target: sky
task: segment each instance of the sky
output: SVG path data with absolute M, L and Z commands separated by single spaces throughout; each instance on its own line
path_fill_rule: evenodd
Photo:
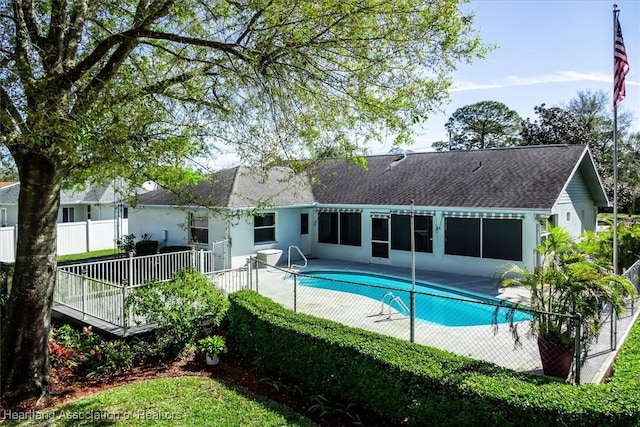
M 423 123 L 415 127 L 414 144 L 402 148 L 419 152 L 432 150 L 431 144 L 436 141 L 445 141 L 448 137 L 444 127 L 447 120 L 458 108 L 482 101 L 498 101 L 515 111 L 523 118 L 537 119 L 533 108 L 543 103 L 548 107 L 567 105 L 581 91 L 605 91 L 611 98 L 613 89 L 613 1 L 593 0 L 473 0 L 460 6 L 462 10 L 475 12 L 474 27 L 483 42 L 496 47 L 486 57 L 469 64 L 460 64 L 453 74 L 453 84 L 450 90 L 450 103 L 442 105 L 442 113 L 432 115 Z M 618 111 L 631 111 L 635 117 L 633 127 L 635 131 L 640 131 L 640 0 L 618 0 L 619 18 L 631 71 L 626 76 L 626 98 L 618 104 Z M 392 148 L 393 135 L 385 143 L 367 146 L 370 154 L 385 154 Z M 217 159 L 218 166 L 228 167 L 238 163 L 237 157 L 228 152 Z
M 497 46 L 485 58 L 469 64 L 461 64 L 453 75 L 453 83 L 450 93 L 451 103 L 442 106 L 443 112 L 429 117 L 426 122 L 415 128 L 414 145 L 403 147 L 416 151 L 429 151 L 432 142 L 448 139 L 444 126 L 448 118 L 460 107 L 483 101 L 498 101 L 515 111 L 524 119 L 536 119 L 534 107 L 543 103 L 548 107 L 565 105 L 581 91 L 605 91 L 612 98 L 613 76 L 613 5 L 613 1 L 591 0 L 472 0 L 462 9 L 475 11 L 474 26 L 484 43 Z M 619 18 L 631 71 L 626 76 L 626 98 L 618 104 L 618 111 L 631 111 L 635 117 L 633 130 L 640 131 L 640 0 L 618 0 Z M 369 147 L 372 154 L 387 153 L 392 147 L 392 137 L 385 144 Z

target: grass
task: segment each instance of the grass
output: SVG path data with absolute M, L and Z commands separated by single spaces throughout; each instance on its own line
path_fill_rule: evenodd
M 57 262 L 69 262 L 85 260 L 107 256 L 110 256 L 124 253 L 118 249 L 106 249 L 94 251 L 75 254 L 63 255 L 57 257 Z
M 32 417 L 27 420 L 10 420 L 4 422 L 9 426 L 20 426 L 45 425 L 55 427 L 120 425 L 118 426 L 186 426 L 190 427 L 209 426 L 316 426 L 313 422 L 283 405 L 249 394 L 242 390 L 205 377 L 180 377 L 147 380 L 133 383 L 68 402 L 62 405 L 45 411 L 28 414 Z

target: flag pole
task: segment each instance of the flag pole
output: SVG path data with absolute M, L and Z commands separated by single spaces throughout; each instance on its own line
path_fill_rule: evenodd
M 619 12 L 617 4 L 613 4 L 613 21 L 614 75 L 614 88 L 613 111 L 614 120 L 613 121 L 613 183 L 614 187 L 613 192 L 613 257 L 612 261 L 614 274 L 618 274 L 618 220 L 617 216 L 618 198 L 618 159 L 617 136 L 617 113 L 616 84 L 617 69 L 618 65 L 615 56 L 617 42 L 616 41 L 618 29 L 618 16 Z

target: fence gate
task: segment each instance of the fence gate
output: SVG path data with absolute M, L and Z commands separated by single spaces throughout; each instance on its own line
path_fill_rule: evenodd
M 212 251 L 213 255 L 212 257 L 213 267 L 211 271 L 217 271 L 226 270 L 230 268 L 230 249 L 229 240 L 225 239 L 212 243 Z

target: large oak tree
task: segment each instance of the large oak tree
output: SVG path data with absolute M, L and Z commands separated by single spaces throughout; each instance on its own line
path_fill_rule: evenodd
M 232 147 L 251 164 L 281 164 L 288 159 L 327 153 L 347 155 L 359 154 L 364 142 L 394 134 L 400 142 L 408 138 L 415 117 L 428 116 L 447 96 L 450 73 L 459 61 L 470 61 L 485 53 L 471 26 L 473 18 L 460 14 L 456 0 L 0 0 L 0 142 L 9 150 L 17 166 L 20 180 L 18 244 L 13 282 L 2 317 L 2 390 L 17 398 L 46 391 L 49 382 L 48 337 L 56 267 L 56 221 L 62 185 L 121 176 L 134 183 L 150 179 L 176 183 L 184 180 L 184 160 L 213 147 Z

